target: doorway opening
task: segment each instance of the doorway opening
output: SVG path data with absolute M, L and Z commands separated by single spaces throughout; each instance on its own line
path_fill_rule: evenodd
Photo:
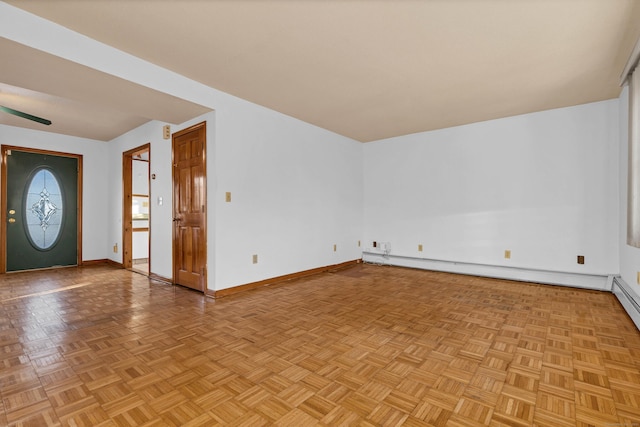
M 151 261 L 150 252 L 150 222 L 151 218 L 150 199 L 150 143 L 146 144 L 123 153 L 123 266 L 127 269 L 149 276 L 150 272 Z

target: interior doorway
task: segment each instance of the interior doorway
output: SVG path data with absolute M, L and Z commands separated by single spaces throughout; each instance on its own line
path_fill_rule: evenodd
M 146 144 L 123 153 L 123 264 L 126 268 L 149 276 L 151 263 L 150 250 L 150 221 L 151 217 L 150 200 L 150 143 Z

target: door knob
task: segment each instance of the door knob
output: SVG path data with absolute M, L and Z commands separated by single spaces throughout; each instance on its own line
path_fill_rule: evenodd
M 16 222 L 15 218 L 9 218 L 8 221 L 10 223 L 14 223 Z

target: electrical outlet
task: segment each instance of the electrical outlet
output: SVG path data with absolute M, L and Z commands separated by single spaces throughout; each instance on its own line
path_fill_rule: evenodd
M 373 247 L 376 248 L 377 246 L 377 242 L 375 241 L 373 241 Z
M 423 246 L 422 244 L 418 244 L 418 251 L 421 252 L 423 251 Z
M 227 202 L 231 202 L 231 192 L 226 192 L 225 195 L 225 201 Z
M 113 252 L 116 253 L 118 252 L 118 247 L 117 243 L 115 244 L 114 244 L 113 248 Z
M 584 264 L 585 262 L 585 257 L 582 255 L 578 255 L 577 258 L 577 263 L 580 264 Z
M 511 250 L 505 250 L 504 253 L 504 258 L 506 259 L 510 259 L 511 257 Z
M 258 255 L 256 254 L 255 253 L 252 257 L 252 262 L 253 264 L 257 264 L 258 262 Z
M 335 243 L 333 246 L 333 251 L 336 252 L 337 250 L 337 246 Z
M 358 240 L 358 247 L 361 247 L 361 242 L 362 241 Z
M 640 272 L 637 272 L 637 283 L 640 284 Z

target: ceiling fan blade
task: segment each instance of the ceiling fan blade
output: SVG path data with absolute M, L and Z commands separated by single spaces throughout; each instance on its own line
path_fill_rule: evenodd
M 1 106 L 0 107 L 0 111 L 1 111 L 20 117 L 27 119 L 46 125 L 51 125 L 52 123 L 50 120 L 39 117 L 32 115 L 16 110 L 7 107 Z

